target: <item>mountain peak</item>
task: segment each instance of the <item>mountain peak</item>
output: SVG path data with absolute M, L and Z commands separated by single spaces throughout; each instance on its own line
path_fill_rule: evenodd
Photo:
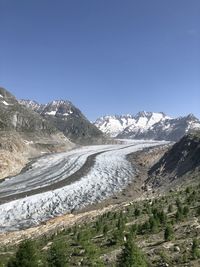
M 48 103 L 47 105 L 51 105 L 55 106 L 56 104 L 56 106 L 63 105 L 71 105 L 72 107 L 72 103 L 71 102 L 67 100 L 60 99 L 58 100 L 54 100 Z
M 193 114 L 191 113 L 189 114 L 185 117 L 189 120 L 195 120 L 195 121 L 199 119 Z
M 174 119 L 168 116 L 162 112 L 153 112 L 141 111 L 134 115 L 124 115 L 106 116 L 96 120 L 94 124 L 102 131 L 107 134 L 113 137 L 123 138 L 142 139 L 148 139 L 171 140 L 175 141 L 181 138 L 185 134 L 189 132 L 194 129 L 200 129 L 200 122 L 192 113 L 184 117 L 179 117 Z
M 135 118 L 142 117 L 159 116 L 166 117 L 167 115 L 163 112 L 155 112 L 145 111 L 141 111 L 139 112 L 135 115 Z
M 168 117 L 164 113 L 160 112 L 161 113 L 155 113 L 151 112 L 141 111 L 142 112 L 138 112 L 135 116 L 130 114 L 122 115 L 113 115 L 111 116 L 107 115 L 102 117 L 96 120 L 94 124 L 102 131 L 107 134 L 113 137 L 115 137 L 119 134 L 124 130 L 129 127 L 132 129 L 135 128 L 147 128 L 151 126 L 159 121 L 164 119 Z

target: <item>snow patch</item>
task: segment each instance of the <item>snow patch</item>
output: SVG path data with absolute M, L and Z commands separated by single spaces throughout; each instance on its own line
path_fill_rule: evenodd
M 4 100 L 0 102 L 4 103 L 3 104 L 7 106 L 9 105 L 11 104 L 9 104 Z
M 50 115 L 54 115 L 55 116 L 57 111 L 51 111 L 49 112 L 45 112 L 45 114 Z

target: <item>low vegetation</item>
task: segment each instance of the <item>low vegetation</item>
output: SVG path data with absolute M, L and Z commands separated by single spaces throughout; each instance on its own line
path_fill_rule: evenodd
M 192 266 L 196 267 L 200 265 L 200 184 L 188 187 L 177 192 L 173 191 L 164 196 L 158 198 L 124 204 L 123 208 L 117 211 L 108 212 L 92 221 L 72 227 L 50 235 L 43 236 L 39 239 L 35 240 L 25 240 L 18 246 L 1 247 L 0 254 L 0 258 L 1 266 L 14 267 L 22 267 L 49 266 L 53 267 L 80 266 L 92 266 L 148 267 Z

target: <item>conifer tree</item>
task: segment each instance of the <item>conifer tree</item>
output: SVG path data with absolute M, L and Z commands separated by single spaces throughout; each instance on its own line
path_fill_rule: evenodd
M 51 246 L 48 252 L 47 260 L 48 264 L 49 267 L 67 267 L 67 260 L 65 244 L 61 241 L 55 241 Z
M 174 231 L 172 226 L 171 225 L 167 225 L 164 232 L 164 237 L 165 241 L 169 241 L 173 239 L 174 237 Z
M 36 267 L 40 266 L 39 263 L 39 255 L 38 251 L 34 242 L 30 240 L 25 240 L 20 244 L 17 252 L 14 259 L 13 257 L 8 263 L 8 267 Z
M 131 238 L 128 238 L 126 243 L 125 244 L 119 259 L 118 266 L 121 267 L 147 267 L 147 262 L 143 254 Z

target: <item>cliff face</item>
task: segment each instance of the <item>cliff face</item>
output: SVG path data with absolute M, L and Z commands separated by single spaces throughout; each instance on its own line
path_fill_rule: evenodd
M 0 130 L 15 130 L 18 132 L 41 132 L 45 134 L 52 134 L 58 132 L 56 128 L 46 120 L 40 116 L 40 115 L 33 111 L 19 104 L 15 97 L 6 90 L 4 88 L 0 88 Z
M 37 113 L 26 107 L 19 104 L 15 97 L 3 88 L 0 88 L 0 178 L 15 174 L 19 172 L 31 158 L 39 156 L 45 153 L 63 151 L 71 148 L 75 145 L 67 139 L 55 126 Z
M 167 184 L 181 182 L 181 177 L 188 175 L 188 179 L 193 176 L 194 172 L 196 175 L 200 174 L 200 131 L 195 132 L 190 134 L 183 137 L 179 142 L 175 143 L 171 149 L 167 152 L 164 155 L 149 171 L 149 176 L 148 183 L 155 187 L 158 187 Z

